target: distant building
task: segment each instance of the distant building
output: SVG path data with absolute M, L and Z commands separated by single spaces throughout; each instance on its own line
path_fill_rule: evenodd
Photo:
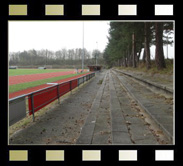
M 9 69 L 17 69 L 19 67 L 17 66 L 9 66 Z
M 46 67 L 38 67 L 38 69 L 46 69 Z
M 90 72 L 91 71 L 100 71 L 102 68 L 102 66 L 94 65 L 90 65 L 92 66 L 88 66 Z
M 44 67 L 47 69 L 52 69 L 52 65 L 45 65 Z

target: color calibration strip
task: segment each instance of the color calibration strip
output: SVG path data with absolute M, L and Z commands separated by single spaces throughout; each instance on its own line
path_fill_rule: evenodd
M 46 161 L 64 161 L 64 151 L 62 150 L 46 150 Z
M 65 161 L 65 151 L 63 150 L 46 150 L 45 153 L 45 161 Z M 99 161 L 103 160 L 101 158 L 102 151 L 100 150 L 82 150 L 82 155 L 81 157 L 82 161 Z M 138 161 L 138 151 L 136 150 L 119 150 L 118 153 L 118 161 Z M 174 150 L 155 150 L 155 161 L 174 161 Z M 28 161 L 28 150 L 10 150 L 9 153 L 9 161 Z
M 101 161 L 101 151 L 99 150 L 83 150 L 82 153 L 82 161 Z
M 24 16 L 28 14 L 27 10 L 28 6 L 26 5 L 9 5 L 9 15 L 12 16 Z
M 45 15 L 50 15 L 48 16 L 53 15 L 53 16 L 57 15 L 61 16 L 64 15 L 64 5 L 45 5 Z
M 83 17 L 85 15 L 92 15 L 99 16 L 100 14 L 100 5 L 82 5 L 82 13 Z
M 155 161 L 174 161 L 174 151 L 172 150 L 156 150 L 155 153 Z
M 81 11 L 81 15 L 84 16 L 100 16 L 101 12 L 101 7 L 98 3 L 97 5 L 82 5 Z M 45 15 L 48 16 L 63 16 L 64 14 L 64 5 L 62 4 L 58 4 L 54 5 L 45 5 Z M 137 6 L 136 4 L 130 5 L 124 5 L 120 4 L 119 6 L 118 4 L 118 16 L 136 16 L 137 14 Z M 154 15 L 157 16 L 173 16 L 174 11 L 173 10 L 174 5 L 155 5 L 154 8 Z M 12 16 L 24 16 L 28 15 L 28 5 L 24 4 L 20 5 L 9 5 L 9 15 Z
M 9 161 L 28 161 L 28 151 L 26 150 L 10 150 L 9 153 Z
M 173 14 L 173 5 L 155 5 L 155 15 L 159 16 L 157 15 L 163 15 L 172 16 Z
M 128 15 L 126 16 L 131 15 L 137 15 L 137 5 L 118 5 L 118 15 L 122 15 L 123 16 Z
M 137 150 L 119 150 L 119 161 L 137 161 Z

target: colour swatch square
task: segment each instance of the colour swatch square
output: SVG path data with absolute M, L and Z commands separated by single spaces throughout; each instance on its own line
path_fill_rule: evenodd
M 174 151 L 172 150 L 156 150 L 155 153 L 155 161 L 173 161 L 174 159 Z
M 9 5 L 9 15 L 14 16 L 28 15 L 27 14 L 27 5 Z
M 118 15 L 137 15 L 137 5 L 118 5 Z
M 82 5 L 82 15 L 100 15 L 100 5 Z
M 173 15 L 173 5 L 155 5 L 155 15 Z
M 10 150 L 9 153 L 9 161 L 28 161 L 28 151 L 26 150 Z
M 137 161 L 137 150 L 119 150 L 119 161 Z
M 45 5 L 45 15 L 64 15 L 64 5 Z
M 100 161 L 101 159 L 101 151 L 99 150 L 83 150 L 82 153 L 82 160 L 85 161 Z
M 46 161 L 64 161 L 64 151 L 62 150 L 46 150 Z

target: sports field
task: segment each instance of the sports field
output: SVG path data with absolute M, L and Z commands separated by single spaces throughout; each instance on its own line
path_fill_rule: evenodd
M 48 86 L 50 86 L 45 83 L 55 82 L 59 82 L 66 81 L 70 79 L 79 77 L 82 75 L 88 73 L 86 72 L 80 73 L 76 73 L 76 71 L 72 69 L 48 69 L 44 70 L 38 69 L 10 69 L 9 72 L 9 97 L 15 97 L 19 95 L 25 94 L 25 93 L 40 89 Z
M 48 73 L 58 72 L 71 71 L 75 71 L 72 69 L 49 69 L 43 70 L 45 69 L 9 69 L 9 76 L 25 75 L 33 74 Z
M 72 71 L 62 71 L 58 72 L 44 73 L 40 73 L 34 74 L 24 75 L 26 74 L 22 75 L 10 76 L 9 79 L 9 85 L 13 85 L 17 84 L 26 83 L 34 81 L 42 80 L 45 79 L 58 77 L 66 75 L 70 75 L 75 74 L 75 71 L 71 70 Z

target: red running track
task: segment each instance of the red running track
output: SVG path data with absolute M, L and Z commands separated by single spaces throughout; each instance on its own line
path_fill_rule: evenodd
M 31 82 L 35 81 L 49 78 L 62 76 L 65 75 L 73 74 L 76 72 L 74 71 L 63 71 L 65 72 L 61 72 L 47 73 L 35 74 L 25 75 L 9 76 L 9 85 L 19 84 L 22 83 Z
M 52 85 L 44 84 L 42 85 L 38 85 L 40 86 L 33 87 L 26 89 L 15 92 L 9 94 L 9 99 L 22 95 L 30 93 L 34 91 L 36 91 L 47 87 L 54 86 Z M 53 83 L 60 83 L 71 80 L 77 78 L 78 78 L 87 74 L 82 74 L 82 75 L 75 76 L 68 78 L 56 81 Z M 90 73 L 86 73 L 88 74 Z

